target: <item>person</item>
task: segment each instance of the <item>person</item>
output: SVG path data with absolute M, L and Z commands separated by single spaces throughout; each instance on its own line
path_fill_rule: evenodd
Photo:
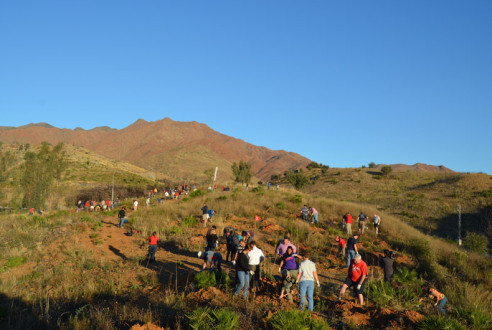
M 270 188 L 270 182 L 267 182 L 267 190 L 271 189 Z
M 301 210 L 300 212 L 302 220 L 307 221 L 308 221 L 308 216 L 309 210 L 305 204 L 304 206 Z
M 427 296 L 432 300 L 436 299 L 436 303 L 434 305 L 439 313 L 441 314 L 445 314 L 448 312 L 447 311 L 444 306 L 446 305 L 447 301 L 447 297 L 442 293 L 441 293 L 434 289 L 426 286 L 422 286 L 422 289 Z M 419 302 L 421 302 L 425 297 L 426 296 L 419 298 Z
M 237 256 L 238 248 L 239 245 L 240 247 L 241 235 L 238 234 L 236 229 L 233 229 L 229 237 L 228 243 L 230 244 L 231 254 L 231 261 L 233 265 L 235 265 Z
M 220 253 L 215 251 L 209 250 L 210 251 L 202 252 L 198 252 L 198 258 L 205 260 L 202 267 L 202 271 L 206 269 L 208 263 L 210 266 L 210 270 L 212 271 L 216 269 L 221 272 L 221 267 L 222 261 L 223 259 L 221 254 Z
M 30 208 L 29 213 L 30 216 L 34 215 L 34 208 Z
M 359 237 L 359 234 L 355 234 L 355 235 L 349 238 L 346 245 L 347 253 L 347 266 L 349 269 L 351 261 L 355 256 L 358 252 L 357 241 Z
M 390 283 L 391 283 L 391 280 L 394 273 L 393 265 L 395 257 L 394 251 L 384 250 L 384 256 L 382 259 L 384 274 L 384 280 Z
M 165 200 L 168 200 L 169 198 L 169 192 L 166 190 L 164 194 L 165 198 Z
M 249 231 L 242 231 L 241 236 L 242 234 L 242 239 L 244 239 L 246 244 L 250 244 L 253 240 L 252 238 L 254 235 L 255 234 Z
M 349 273 L 345 281 L 340 290 L 337 300 L 340 301 L 345 292 L 347 288 L 353 286 L 358 297 L 360 305 L 363 306 L 364 304 L 363 291 L 367 276 L 367 265 L 362 259 L 361 255 L 357 253 L 352 261 L 351 261 L 349 269 Z
M 290 241 L 291 235 L 291 233 L 290 232 L 286 232 L 284 237 L 280 238 L 275 248 L 276 251 L 277 249 L 278 248 L 280 244 L 284 244 L 285 237 L 286 239 L 287 237 Z
M 90 202 L 87 200 L 85 203 L 85 211 L 89 211 Z
M 215 250 L 218 245 L 218 238 L 216 234 L 216 230 L 213 228 L 211 228 L 210 234 L 206 236 L 207 238 L 207 244 L 206 251 L 215 251 Z
M 146 207 L 148 208 L 150 205 L 150 197 L 147 197 L 146 202 Z
M 208 213 L 209 221 L 212 222 L 212 219 L 215 213 L 215 211 L 210 209 L 209 209 L 207 213 Z
M 285 237 L 284 238 L 284 242 L 278 245 L 276 249 L 276 254 L 281 257 L 284 255 L 287 250 L 288 247 L 291 246 L 293 250 L 294 253 L 298 252 L 294 244 L 292 244 L 287 236 Z
M 208 207 L 206 203 L 203 203 L 203 205 L 201 209 L 202 211 L 202 217 L 203 223 L 204 221 L 203 227 L 206 227 L 207 222 L 209 218 L 208 211 Z
M 234 296 L 235 298 L 239 293 L 243 288 L 243 298 L 246 299 L 248 295 L 249 285 L 249 280 L 250 270 L 248 256 L 249 251 L 249 247 L 246 246 L 244 250 L 239 254 L 237 259 L 236 268 L 238 280 L 238 285 L 235 291 Z
M 346 213 L 342 218 L 342 230 L 345 229 L 347 221 L 347 214 L 349 213 Z
M 297 278 L 295 283 L 299 283 L 299 309 L 303 310 L 304 303 L 304 299 L 307 292 L 308 310 L 313 312 L 314 302 L 313 298 L 314 290 L 314 280 L 316 280 L 317 286 L 320 287 L 320 282 L 316 270 L 315 263 L 311 261 L 309 253 L 306 253 L 303 258 L 304 259 L 299 266 Z
M 336 238 L 335 239 L 338 244 L 338 251 L 336 255 L 337 259 L 341 253 L 343 258 L 345 257 L 346 244 L 346 241 L 342 238 L 340 236 L 336 236 Z
M 282 289 L 279 298 L 280 299 L 284 298 L 284 294 L 287 294 L 288 300 L 293 303 L 293 300 L 291 292 L 291 288 L 293 284 L 296 280 L 298 274 L 297 269 L 297 260 L 296 262 L 297 255 L 293 251 L 292 246 L 288 246 L 286 253 L 282 257 L 280 262 L 279 271 L 282 275 Z
M 159 239 L 157 236 L 156 232 L 153 232 L 149 239 L 150 243 L 149 245 L 148 256 L 150 262 L 155 262 L 155 254 L 157 250 L 157 246 Z
M 279 184 L 276 185 L 276 189 L 278 192 L 279 188 Z
M 260 279 L 260 264 L 265 258 L 263 251 L 257 247 L 256 241 L 252 240 L 249 244 L 249 248 L 250 252 L 248 254 L 250 270 L 251 270 L 251 276 L 255 292 L 256 294 L 258 290 L 258 286 Z
M 364 233 L 365 222 L 367 218 L 367 216 L 362 212 L 361 211 L 357 219 L 358 221 L 358 225 L 359 233 L 362 234 Z
M 378 235 L 378 231 L 381 220 L 379 216 L 376 214 L 374 214 L 373 220 L 374 228 L 375 226 L 375 231 L 376 235 Z
M 111 202 L 108 198 L 108 200 L 106 200 L 107 210 L 110 211 L 111 209 Z
M 347 213 L 347 218 L 346 225 L 347 233 L 348 235 L 352 235 L 352 221 L 353 219 L 350 213 L 348 211 Z
M 118 214 L 119 222 L 119 228 L 123 228 L 123 225 L 125 221 L 126 211 L 126 209 L 124 205 L 119 212 Z
M 318 212 L 315 208 L 310 206 L 309 208 L 311 215 L 311 224 L 314 224 L 315 221 L 317 225 L 318 223 L 319 225 L 318 217 L 319 213 Z
M 244 240 L 241 235 L 238 235 L 239 243 L 236 247 L 236 255 L 235 259 L 236 261 L 238 257 L 240 253 L 241 253 L 245 250 L 247 246 L 245 238 Z
M 135 199 L 133 203 L 134 212 L 135 211 L 137 211 L 138 207 L 138 200 Z

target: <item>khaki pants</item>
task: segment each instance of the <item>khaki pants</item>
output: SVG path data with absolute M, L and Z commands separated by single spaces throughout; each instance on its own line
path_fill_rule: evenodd
M 346 224 L 347 234 L 352 235 L 352 224 L 350 223 L 348 223 Z

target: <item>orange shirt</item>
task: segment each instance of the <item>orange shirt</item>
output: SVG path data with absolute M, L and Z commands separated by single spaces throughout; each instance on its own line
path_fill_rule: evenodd
M 436 297 L 437 299 L 437 301 L 439 301 L 443 299 L 445 295 L 441 293 L 436 290 L 431 288 L 430 290 L 431 294 L 432 295 Z
M 148 239 L 150 240 L 150 245 L 157 245 L 157 243 L 159 239 L 157 236 L 152 236 Z

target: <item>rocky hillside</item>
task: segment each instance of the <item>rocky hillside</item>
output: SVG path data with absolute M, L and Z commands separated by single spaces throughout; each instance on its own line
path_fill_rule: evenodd
M 156 170 L 176 178 L 191 179 L 202 176 L 204 170 L 218 166 L 223 180 L 231 178 L 231 162 L 249 161 L 257 177 L 261 179 L 269 179 L 271 174 L 306 166 L 310 160 L 295 153 L 279 150 L 275 151 L 264 147 L 259 147 L 246 142 L 220 133 L 213 130 L 206 125 L 195 122 L 179 122 L 167 118 L 150 123 L 141 119 L 121 130 L 102 127 L 86 130 L 79 128 L 73 129 L 60 129 L 44 123 L 38 124 L 31 124 L 16 128 L 4 127 L 0 130 L 0 141 L 6 143 L 28 143 L 36 145 L 44 141 L 54 144 L 61 142 L 83 147 L 112 159 L 126 161 L 150 170 Z

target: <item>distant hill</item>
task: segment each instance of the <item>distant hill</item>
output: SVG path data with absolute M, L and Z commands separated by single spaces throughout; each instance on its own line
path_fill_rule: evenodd
M 413 165 L 399 164 L 392 164 L 388 166 L 392 167 L 393 171 L 404 172 L 431 172 L 450 173 L 454 173 L 456 172 L 442 165 L 437 166 L 419 163 Z M 375 168 L 375 170 L 380 171 L 383 167 L 388 165 L 382 164 L 378 164 Z
M 273 174 L 306 166 L 310 160 L 298 154 L 281 150 L 271 150 L 267 148 L 256 146 L 239 139 L 222 134 L 211 129 L 207 125 L 195 122 L 178 122 L 167 118 L 150 123 L 142 119 L 121 130 L 104 127 L 100 127 L 89 130 L 79 128 L 73 129 L 60 129 L 45 123 L 27 125 L 16 128 L 11 128 L 0 130 L 0 141 L 7 143 L 28 143 L 36 145 L 44 141 L 52 144 L 63 143 L 83 147 L 111 159 L 129 162 L 148 170 L 158 171 L 176 179 L 193 179 L 203 177 L 205 169 L 219 167 L 219 177 L 222 181 L 231 180 L 231 162 L 247 161 L 252 164 L 252 168 L 258 178 L 266 180 Z

